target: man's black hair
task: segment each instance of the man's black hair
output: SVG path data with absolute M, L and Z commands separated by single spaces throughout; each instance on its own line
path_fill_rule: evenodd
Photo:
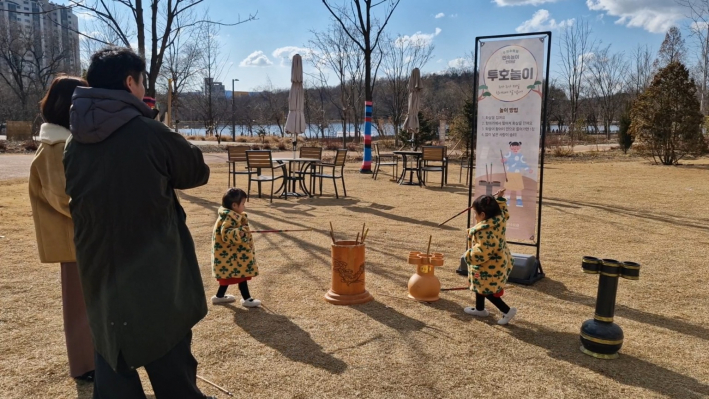
M 91 57 L 91 62 L 86 75 L 86 79 L 92 88 L 97 88 L 129 91 L 125 81 L 131 75 L 136 82 L 140 82 L 140 77 L 146 70 L 146 65 L 145 60 L 129 48 L 119 47 L 108 47 L 94 53 Z

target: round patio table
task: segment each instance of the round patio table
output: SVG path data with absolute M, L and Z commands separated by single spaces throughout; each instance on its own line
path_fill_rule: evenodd
M 400 185 L 417 185 L 421 186 L 421 179 L 419 165 L 419 159 L 422 155 L 422 151 L 393 151 L 393 154 L 401 155 L 403 162 L 403 166 L 401 175 L 398 180 Z M 413 182 L 413 175 L 415 171 L 418 182 Z M 409 178 L 408 183 L 405 179 L 405 175 L 408 170 L 409 174 Z M 413 161 L 413 165 L 409 167 L 409 157 Z

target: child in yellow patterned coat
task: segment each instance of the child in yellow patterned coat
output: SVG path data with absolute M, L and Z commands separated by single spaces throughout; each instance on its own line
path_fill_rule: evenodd
M 492 303 L 503 313 L 503 317 L 497 323 L 502 325 L 508 324 L 516 314 L 517 309 L 509 307 L 501 298 L 504 288 L 513 265 L 513 260 L 506 242 L 506 224 L 509 216 L 504 195 L 504 188 L 496 193 L 495 197 L 488 195 L 483 195 L 474 200 L 473 207 L 477 224 L 468 231 L 468 249 L 465 256 L 471 288 L 475 292 L 476 302 L 476 307 L 465 307 L 464 312 L 471 315 L 483 317 L 488 316 L 489 312 L 485 308 L 485 298 Z
M 241 304 L 246 308 L 258 307 L 262 304 L 260 300 L 251 298 L 248 288 L 247 281 L 258 275 L 252 236 L 249 227 L 247 214 L 244 212 L 247 195 L 242 189 L 230 188 L 222 199 L 222 205 L 219 209 L 218 216 L 213 232 L 212 243 L 212 265 L 213 275 L 218 281 L 220 286 L 216 294 L 212 299 L 213 304 L 229 303 L 236 301 L 233 295 L 225 295 L 228 285 L 237 284 L 242 295 Z

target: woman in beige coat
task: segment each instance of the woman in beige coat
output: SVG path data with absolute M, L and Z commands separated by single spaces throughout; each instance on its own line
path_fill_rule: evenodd
M 61 263 L 62 302 L 65 333 L 70 374 L 74 378 L 89 381 L 93 381 L 94 365 L 94 348 L 76 262 L 73 225 L 69 209 L 69 198 L 65 193 L 66 180 L 62 161 L 65 143 L 70 135 L 69 126 L 70 107 L 74 90 L 77 86 L 88 86 L 87 81 L 75 77 L 64 76 L 55 78 L 40 104 L 41 112 L 45 122 L 40 129 L 40 143 L 31 166 L 29 185 L 29 192 L 35 226 L 40 262 L 45 263 Z

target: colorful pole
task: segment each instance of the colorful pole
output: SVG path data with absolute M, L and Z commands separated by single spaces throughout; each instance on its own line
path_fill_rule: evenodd
M 364 136 L 364 152 L 363 161 L 361 166 L 360 173 L 372 173 L 371 168 L 372 157 L 371 148 L 371 136 L 372 114 L 372 101 L 365 101 L 365 113 Z

